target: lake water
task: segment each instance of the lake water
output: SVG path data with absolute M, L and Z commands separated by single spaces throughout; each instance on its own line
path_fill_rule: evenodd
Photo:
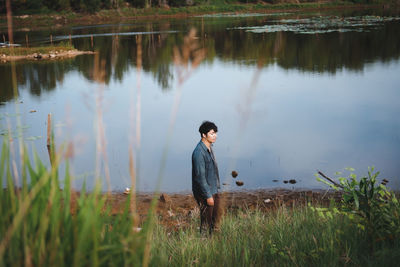
M 129 146 L 134 147 L 139 191 L 154 191 L 161 176 L 160 190 L 170 192 L 190 191 L 191 187 L 191 154 L 200 138 L 198 127 L 204 119 L 214 121 L 218 127 L 218 139 L 214 147 L 219 166 L 221 179 L 226 190 L 237 189 L 229 173 L 235 169 L 239 174 L 238 179 L 244 182 L 242 189 L 271 188 L 318 188 L 325 187 L 313 177 L 318 169 L 330 176 L 351 166 L 358 175 L 365 175 L 369 165 L 382 172 L 380 177 L 388 179 L 391 188 L 400 190 L 400 22 L 398 14 L 385 11 L 347 11 L 303 14 L 292 13 L 200 16 L 195 18 L 128 22 L 120 24 L 70 26 L 33 31 L 15 30 L 15 41 L 24 44 L 27 33 L 31 45 L 50 42 L 50 34 L 54 42 L 72 42 L 77 49 L 97 51 L 99 56 L 88 55 L 57 61 L 16 62 L 16 73 L 18 88 L 17 102 L 13 100 L 11 63 L 0 63 L 0 131 L 3 139 L 9 123 L 16 134 L 16 115 L 20 117 L 23 135 L 31 151 L 34 146 L 45 164 L 49 165 L 46 143 L 46 120 L 49 113 L 53 116 L 57 146 L 72 142 L 74 147 L 74 156 L 71 160 L 71 169 L 76 179 L 73 184 L 79 189 L 85 179 L 89 189 L 93 186 L 96 167 L 96 134 L 97 120 L 100 109 L 106 143 L 106 161 L 110 171 L 112 190 L 121 190 L 130 185 L 129 166 Z M 191 39 L 198 49 L 204 48 L 207 54 L 198 67 L 190 71 L 190 66 L 174 65 L 174 47 L 179 48 L 183 57 L 184 38 L 192 28 L 196 30 L 196 38 Z M 101 172 L 106 189 L 104 165 L 102 160 Z M 296 185 L 282 183 L 290 179 L 297 179 Z M 191 60 L 199 57 L 192 54 Z

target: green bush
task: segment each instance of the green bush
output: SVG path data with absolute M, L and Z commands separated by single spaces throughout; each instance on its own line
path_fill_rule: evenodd
M 53 10 L 61 11 L 62 10 L 69 9 L 70 7 L 70 0 L 42 0 L 44 5 L 50 9 Z
M 256 0 L 239 0 L 239 2 L 244 3 L 256 3 L 260 1 Z
M 146 0 L 128 0 L 130 1 L 126 1 L 128 2 L 133 6 L 139 8 L 144 8 L 146 3 Z
M 92 13 L 99 10 L 101 6 L 101 0 L 82 0 L 81 3 L 81 10 L 87 12 Z
M 351 219 L 363 231 L 367 234 L 372 249 L 374 249 L 374 245 L 382 241 L 389 241 L 400 238 L 400 204 L 395 194 L 387 189 L 385 185 L 387 181 L 385 179 L 380 184 L 377 179 L 379 172 L 374 172 L 374 167 L 368 169 L 368 175 L 358 180 L 356 174 L 352 173 L 354 169 L 349 169 L 350 173 L 348 177 L 338 177 L 339 183 L 337 183 L 331 179 L 328 181 L 322 180 L 319 176 L 317 179 L 327 184 L 334 189 L 343 192 L 340 211 Z

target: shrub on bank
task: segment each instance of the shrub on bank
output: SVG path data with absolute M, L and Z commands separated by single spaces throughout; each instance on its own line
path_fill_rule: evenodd
M 384 179 L 379 183 L 378 178 L 379 172 L 374 172 L 374 167 L 369 168 L 367 176 L 358 179 L 356 174 L 353 173 L 354 169 L 347 168 L 351 172 L 348 177 L 339 177 L 337 182 L 321 173 L 318 174 L 327 179 L 327 182 L 318 177 L 317 179 L 325 183 L 335 190 L 343 192 L 343 196 L 339 210 L 335 210 L 336 214 L 340 214 L 348 217 L 351 222 L 365 232 L 368 239 L 369 250 L 374 251 L 381 242 L 400 238 L 400 204 L 394 192 L 389 191 L 386 186 L 389 181 Z
M 220 7 L 225 7 L 228 11 L 230 5 L 246 4 L 255 5 L 259 5 L 260 3 L 269 4 L 292 4 L 315 3 L 320 3 L 316 0 L 266 0 L 262 1 L 254 0 L 180 0 L 28 0 L 15 0 L 11 2 L 13 14 L 19 15 L 26 14 L 45 14 L 51 12 L 63 12 L 68 11 L 88 13 L 93 13 L 100 10 L 109 9 L 119 9 L 129 6 L 135 8 L 145 8 L 158 7 L 162 8 L 175 7 L 179 7 L 200 6 L 211 7 L 215 6 Z M 350 0 L 350 2 L 361 4 L 382 4 L 384 3 L 399 4 L 399 0 Z M 6 0 L 0 0 L 0 14 L 6 14 Z M 343 1 L 331 0 L 330 3 L 345 3 L 349 1 Z

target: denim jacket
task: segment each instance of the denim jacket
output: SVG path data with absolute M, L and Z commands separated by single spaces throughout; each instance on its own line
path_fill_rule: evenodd
M 212 195 L 218 193 L 218 189 L 220 189 L 220 182 L 219 178 L 218 167 L 213 152 L 208 150 L 205 144 L 200 140 L 192 154 L 192 190 L 194 195 L 201 198 L 206 199 L 212 197 Z

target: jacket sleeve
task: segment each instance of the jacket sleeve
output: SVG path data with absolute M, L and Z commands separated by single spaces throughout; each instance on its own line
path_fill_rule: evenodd
M 195 151 L 192 156 L 192 165 L 194 177 L 193 178 L 193 182 L 194 186 L 198 189 L 202 196 L 206 198 L 211 198 L 212 196 L 209 186 L 206 180 L 206 173 L 205 168 L 206 170 L 205 161 L 203 156 L 199 151 Z

